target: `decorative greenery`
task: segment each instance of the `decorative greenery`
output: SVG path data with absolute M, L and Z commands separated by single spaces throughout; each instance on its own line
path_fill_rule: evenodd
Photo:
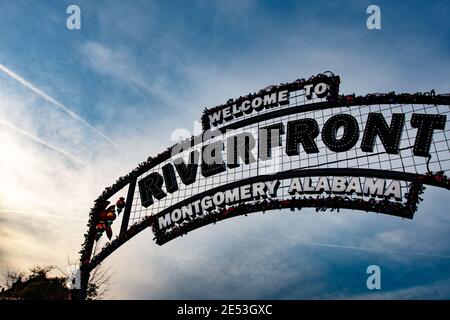
M 426 173 L 428 174 L 418 176 L 418 181 L 425 184 L 436 185 L 443 188 L 450 189 L 450 180 L 444 173 L 444 171 L 440 171 L 435 173 L 431 172 Z
M 368 94 L 364 96 L 356 96 L 355 94 L 345 95 L 339 95 L 336 104 L 343 106 L 358 106 L 362 105 L 385 104 L 425 104 L 446 105 L 450 105 L 450 96 L 446 95 L 436 95 L 434 89 L 429 92 L 418 92 L 414 94 L 405 93 L 397 94 L 394 92 L 384 93 Z

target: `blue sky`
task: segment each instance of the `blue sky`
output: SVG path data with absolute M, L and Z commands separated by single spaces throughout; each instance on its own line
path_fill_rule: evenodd
M 4 145 L 0 164 L 0 269 L 28 268 L 37 263 L 65 265 L 67 258 L 76 260 L 90 206 L 101 190 L 142 161 L 171 145 L 171 133 L 178 128 L 192 130 L 204 107 L 220 104 L 229 99 L 267 86 L 331 70 L 342 76 L 342 92 L 426 91 L 433 88 L 438 92 L 450 92 L 450 27 L 448 23 L 450 5 L 448 1 L 219 1 L 73 1 L 1 0 L 0 27 L 0 64 L 21 77 L 86 121 L 82 122 L 5 72 L 0 72 L 0 133 Z M 446 192 L 429 188 L 419 214 L 413 221 L 355 212 L 319 215 L 306 210 L 302 214 L 278 213 L 237 218 L 195 232 L 161 247 L 154 246 L 151 231 L 143 232 L 106 261 L 116 272 L 110 298 L 370 298 L 375 297 L 450 298 L 450 261 L 448 199 Z M 365 288 L 365 267 L 376 263 L 382 267 L 382 290 L 373 294 Z M 66 6 L 77 3 L 81 8 L 82 30 L 69 31 L 65 28 Z M 382 30 L 370 31 L 366 28 L 366 9 L 372 3 L 381 7 Z M 329 244 L 366 249 L 336 248 Z M 120 145 L 119 150 L 111 144 L 110 139 Z

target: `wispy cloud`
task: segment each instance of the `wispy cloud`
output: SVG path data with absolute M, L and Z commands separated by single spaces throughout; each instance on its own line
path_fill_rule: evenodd
M 5 120 L 0 118 L 0 124 L 8 128 L 33 141 L 46 147 L 63 155 L 71 160 L 75 161 L 74 162 L 83 164 L 86 162 L 85 161 L 73 155 L 58 147 L 53 145 L 34 135 L 12 124 Z
M 56 219 L 72 220 L 75 221 L 79 222 L 83 222 L 86 220 L 83 218 L 79 217 L 65 216 L 54 214 L 50 214 L 39 212 L 34 211 L 30 211 L 11 209 L 0 209 L 0 214 L 4 214 L 9 215 L 13 214 L 36 217 L 36 216 L 41 217 Z
M 362 251 L 381 253 L 386 254 L 399 255 L 409 255 L 416 256 L 429 257 L 445 259 L 450 259 L 450 255 L 444 255 L 428 253 L 417 252 L 409 251 L 411 252 L 401 251 L 397 251 L 385 249 L 372 248 L 364 247 L 353 246 L 337 244 L 326 243 L 304 242 L 297 242 L 300 244 L 310 246 L 314 246 L 330 248 L 342 249 Z
M 450 279 L 446 278 L 434 282 L 412 286 L 408 286 L 404 288 L 393 290 L 385 290 L 375 291 L 370 293 L 338 297 L 338 298 L 367 300 L 374 299 L 404 300 L 425 299 L 447 300 L 450 293 Z
M 40 89 L 30 82 L 13 71 L 2 64 L 0 64 L 0 70 L 4 73 L 41 97 L 62 110 L 74 119 L 78 121 L 97 134 L 110 143 L 119 148 L 120 146 L 110 138 L 100 131 L 94 127 L 85 120 L 62 103 L 52 97 Z
M 81 46 L 81 54 L 85 57 L 88 64 L 93 70 L 104 76 L 112 77 L 132 86 L 136 87 L 157 98 L 169 102 L 174 100 L 171 95 L 167 83 L 164 85 L 164 76 L 161 72 L 153 74 L 146 72 L 146 64 L 140 65 L 140 59 L 130 52 L 122 48 L 111 48 L 97 42 L 90 41 Z

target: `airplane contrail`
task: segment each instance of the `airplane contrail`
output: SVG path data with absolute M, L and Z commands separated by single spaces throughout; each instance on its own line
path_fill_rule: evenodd
M 85 120 L 71 110 L 66 106 L 38 88 L 30 82 L 25 79 L 16 73 L 0 63 L 0 71 L 1 71 L 15 80 L 41 97 L 57 107 L 61 109 L 74 119 L 80 122 L 99 135 L 104 139 L 118 148 L 121 148 L 117 143 L 97 129 L 90 124 Z
M 0 124 L 36 142 L 50 149 L 59 153 L 72 160 L 73 161 L 81 163 L 85 163 L 84 161 L 57 147 L 52 145 L 36 136 L 19 128 L 16 126 L 0 118 Z
M 406 252 L 400 251 L 388 250 L 373 248 L 361 247 L 344 245 L 330 244 L 326 243 L 308 242 L 300 242 L 300 244 L 307 245 L 324 247 L 335 248 L 355 250 L 365 251 L 369 251 L 383 253 L 396 254 L 400 254 L 418 256 L 431 257 L 445 259 L 450 259 L 450 255 L 444 255 L 434 254 L 415 252 Z

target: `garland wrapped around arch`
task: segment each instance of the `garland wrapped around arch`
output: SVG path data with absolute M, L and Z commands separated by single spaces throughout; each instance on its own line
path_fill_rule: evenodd
M 339 95 L 340 77 L 328 72 L 306 79 L 299 79 L 291 83 L 282 83 L 277 86 L 272 86 L 267 90 L 263 90 L 245 97 L 261 95 L 269 90 L 291 89 L 299 88 L 309 84 L 314 84 L 322 81 L 330 84 L 330 90 L 326 99 L 331 105 L 345 107 L 376 104 L 421 104 L 450 105 L 450 95 L 436 95 L 434 91 L 423 93 L 408 94 L 406 93 L 398 94 L 394 92 L 386 93 L 368 94 L 364 96 L 356 96 L 355 94 Z M 96 256 L 91 262 L 92 244 L 95 240 L 96 230 L 99 220 L 99 215 L 106 210 L 109 204 L 109 199 L 135 179 L 144 173 L 172 157 L 174 150 L 183 150 L 180 145 L 193 146 L 202 142 L 202 136 L 191 137 L 171 146 L 154 157 L 149 157 L 128 174 L 117 179 L 113 185 L 106 187 L 102 193 L 94 202 L 94 206 L 90 209 L 89 218 L 87 225 L 88 229 L 84 236 L 84 241 L 80 249 L 82 267 L 94 263 Z M 330 199 L 290 199 L 288 203 L 275 200 L 256 204 L 254 208 L 262 209 L 254 211 L 261 211 L 282 208 L 292 208 L 315 207 L 318 212 L 329 207 L 333 209 L 345 208 L 350 203 L 348 199 L 341 200 L 335 197 Z M 423 188 L 423 184 L 434 184 L 449 189 L 450 182 L 443 172 L 418 175 L 418 193 L 421 193 L 419 189 Z M 403 208 L 396 205 L 391 208 L 387 202 L 383 210 L 387 211 L 398 212 L 405 210 L 412 212 L 416 212 L 418 201 L 408 201 Z M 123 237 L 129 237 L 134 234 L 149 226 L 153 223 L 152 217 L 148 217 L 138 224 L 130 227 Z M 364 211 L 377 211 L 380 204 L 375 204 L 362 200 L 356 200 L 350 205 Z M 209 127 L 207 115 L 213 111 L 225 107 L 234 101 L 245 98 L 240 96 L 237 100 L 230 99 L 226 104 L 210 109 L 205 109 L 202 118 L 203 129 L 207 131 Z M 114 246 L 121 245 L 122 241 L 117 241 L 118 237 L 106 245 L 105 249 L 97 257 L 107 256 Z M 226 214 L 235 214 L 249 208 L 245 203 L 234 208 Z M 410 194 L 415 192 L 412 188 Z

